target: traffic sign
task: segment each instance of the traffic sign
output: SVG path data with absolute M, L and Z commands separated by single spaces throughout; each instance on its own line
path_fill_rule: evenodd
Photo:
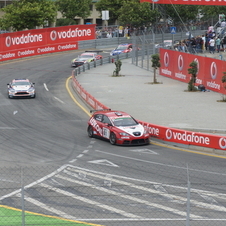
M 176 27 L 170 27 L 170 30 L 171 34 L 176 34 Z

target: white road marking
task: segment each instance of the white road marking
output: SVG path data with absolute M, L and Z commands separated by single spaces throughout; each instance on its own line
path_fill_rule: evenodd
M 72 163 L 76 161 L 78 160 L 76 159 L 74 159 L 68 162 Z
M 68 165 L 64 165 L 62 166 L 48 175 L 47 175 L 40 179 L 35 181 L 30 184 L 25 186 L 24 189 L 26 189 L 38 184 L 39 183 L 54 176 L 56 174 L 60 172 L 66 168 L 68 167 Z M 21 189 L 17 189 L 19 190 L 16 190 L 6 195 L 0 197 L 0 201 L 4 199 L 12 196 L 18 194 L 16 193 L 21 193 Z
M 61 103 L 65 104 L 64 103 L 64 102 L 58 98 L 54 96 L 55 99 Z
M 84 197 L 79 196 L 74 194 L 58 188 L 54 187 L 51 186 L 43 183 L 38 184 L 43 187 L 47 188 L 55 192 L 65 195 L 74 199 L 76 199 L 89 204 L 94 205 L 102 209 L 105 209 L 119 214 L 126 217 L 131 218 L 140 218 L 140 216 L 134 215 L 135 214 L 128 213 L 122 210 L 120 210 L 117 208 L 112 207 L 104 204 L 98 203 L 100 202 L 93 201 Z
M 45 83 L 43 84 L 45 89 L 47 90 L 45 91 L 49 91 L 49 89 L 48 89 L 46 84 Z
M 160 209 L 162 209 L 166 211 L 171 212 L 178 215 L 186 217 L 187 213 L 185 212 L 180 211 L 176 209 L 158 204 L 152 203 L 145 200 L 140 199 L 129 195 L 122 194 L 122 193 L 111 190 L 98 186 L 93 186 L 93 184 L 89 184 L 85 182 L 80 181 L 66 177 L 59 175 L 55 175 L 55 177 L 66 180 L 70 182 L 76 183 L 81 185 L 84 186 L 91 187 L 94 189 L 99 190 L 103 192 L 123 198 L 127 200 L 131 200 L 131 201 L 144 204 L 148 206 L 154 207 Z M 190 217 L 193 218 L 204 218 L 202 217 L 197 215 L 191 214 Z
M 78 220 L 74 217 L 75 216 L 69 215 L 66 213 L 56 209 L 43 203 L 32 198 L 26 196 L 25 198 L 26 202 L 29 202 L 39 207 L 51 212 L 60 216 L 63 218 L 69 219 L 72 220 Z M 21 197 L 21 194 L 17 194 L 18 197 Z
M 18 111 L 14 111 L 13 113 L 14 115 L 18 113 Z
M 149 163 L 156 165 L 165 166 L 179 169 L 183 169 L 187 170 L 187 168 L 186 167 L 182 167 L 174 165 L 172 165 L 156 162 L 140 159 L 126 156 L 116 154 L 102 151 L 98 150 L 94 150 L 97 152 L 103 153 L 107 155 L 117 156 L 118 157 L 132 160 L 142 162 L 148 163 L 151 164 Z M 221 175 L 226 176 L 226 174 L 222 173 L 212 172 L 210 171 L 200 170 L 189 168 L 190 171 L 201 172 L 208 173 L 214 175 Z
M 105 159 L 101 159 L 103 160 L 98 160 L 89 161 L 87 162 L 97 164 L 111 166 L 115 167 L 119 167 L 119 166 Z
M 80 158 L 84 156 L 85 155 L 81 154 L 76 157 L 79 158 Z
M 179 196 L 168 194 L 163 193 L 159 191 L 149 188 L 148 188 L 131 183 L 119 180 L 112 178 L 112 182 L 114 182 L 138 189 L 155 194 L 156 194 L 160 195 L 169 199 L 169 198 L 173 200 L 179 200 L 184 202 L 185 203 L 187 202 L 187 198 L 186 198 Z M 226 212 L 226 208 L 222 206 L 222 207 L 217 205 L 205 203 L 194 200 L 191 199 L 190 201 L 191 203 L 200 207 L 202 207 L 215 210 L 216 211 L 221 211 Z M 105 179 L 105 177 L 103 176 L 92 173 L 86 172 L 87 175 L 98 178 Z M 81 173 L 82 171 L 75 168 L 71 167 L 71 170 L 75 172 Z M 64 170 L 64 173 L 68 171 L 66 170 Z M 162 206 L 163 209 L 166 207 Z M 160 208 L 159 206 L 158 208 Z M 83 172 L 84 174 L 84 171 Z
M 89 151 L 90 150 L 85 150 L 81 153 L 88 153 Z
M 133 152 L 137 152 L 151 154 L 160 155 L 158 153 L 153 151 L 149 149 L 132 149 L 134 150 L 129 150 Z

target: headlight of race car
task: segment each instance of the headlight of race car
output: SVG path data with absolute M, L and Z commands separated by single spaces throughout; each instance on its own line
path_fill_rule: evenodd
M 11 89 L 10 87 L 9 92 L 14 93 L 15 93 L 15 91 L 12 87 Z
M 34 92 L 35 89 L 32 87 L 31 86 L 28 90 L 28 92 Z
M 128 133 L 122 132 L 118 134 L 122 135 L 120 136 L 130 136 Z

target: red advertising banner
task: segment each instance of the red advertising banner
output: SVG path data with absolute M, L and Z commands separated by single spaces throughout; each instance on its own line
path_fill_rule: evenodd
M 153 124 L 152 124 L 145 122 L 139 121 L 142 125 L 147 127 L 150 135 L 153 137 L 169 142 L 180 143 L 186 145 L 203 146 L 201 147 L 212 148 L 222 150 L 226 150 L 226 137 L 222 136 L 213 135 L 196 132 L 182 130 L 178 129 L 170 128 Z
M 95 39 L 95 31 L 96 25 L 92 24 L 87 25 L 77 25 L 69 26 L 55 27 L 43 29 L 37 29 L 10 33 L 0 34 L 0 62 L 2 61 L 14 59 L 24 57 L 43 54 L 64 51 L 78 49 L 78 41 L 90 40 Z
M 141 4 L 143 2 L 147 2 L 161 4 L 175 4 L 192 5 L 216 5 L 221 6 L 219 5 L 225 6 L 226 4 L 226 0 L 140 0 Z
M 226 62 L 218 59 L 210 58 L 201 56 L 193 55 L 192 54 L 165 49 L 160 48 L 160 60 L 161 64 L 160 71 L 160 75 L 166 76 L 176 80 L 188 83 L 190 79 L 191 75 L 187 73 L 189 66 L 192 61 L 196 61 L 198 64 L 198 70 L 197 74 L 196 85 L 202 84 L 208 89 L 217 92 L 225 94 L 226 90 L 223 86 L 223 84 L 221 80 L 226 67 Z

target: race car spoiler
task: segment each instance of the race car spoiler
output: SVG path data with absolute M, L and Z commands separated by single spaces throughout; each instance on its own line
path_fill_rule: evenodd
M 99 109 L 97 110 L 90 110 L 90 114 L 91 113 L 99 111 L 111 111 L 111 109 Z

